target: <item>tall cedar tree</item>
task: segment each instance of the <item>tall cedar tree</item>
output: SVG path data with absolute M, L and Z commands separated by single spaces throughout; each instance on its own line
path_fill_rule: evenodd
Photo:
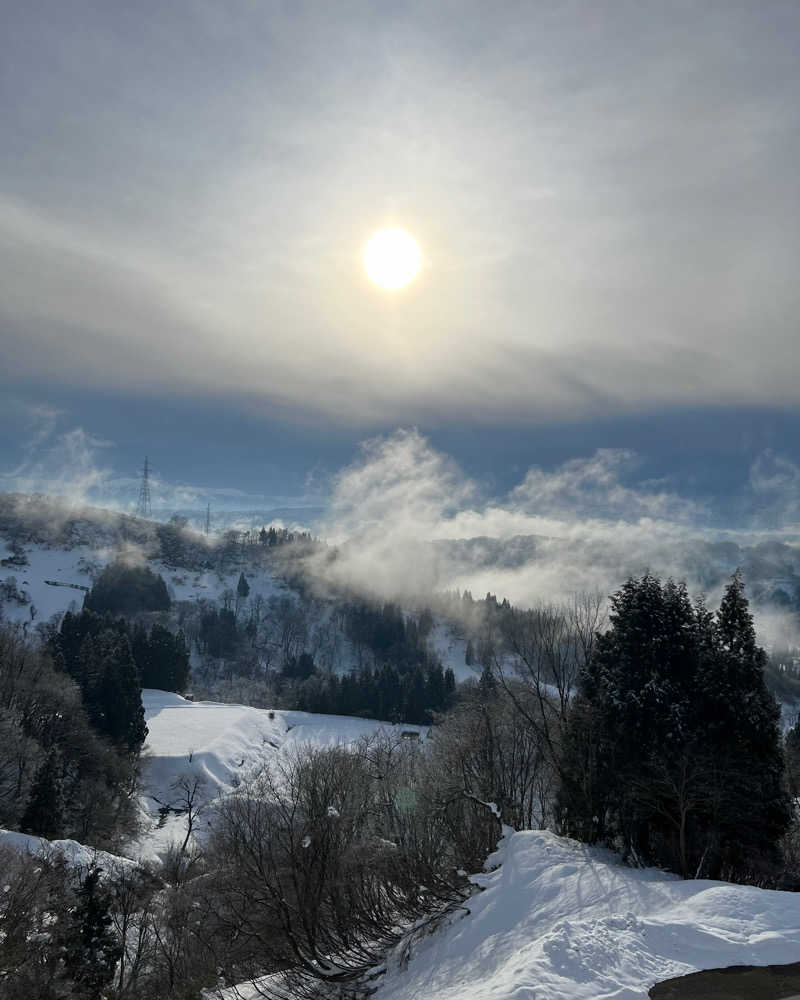
M 107 737 L 118 750 L 124 753 L 138 754 L 147 734 L 138 673 L 127 634 L 106 629 L 97 636 L 87 638 L 80 649 L 85 679 L 84 700 L 90 720 L 95 729 Z
M 103 869 L 93 864 L 89 868 L 76 892 L 76 905 L 72 915 L 72 932 L 63 943 L 64 963 L 77 990 L 73 996 L 90 1000 L 103 996 L 103 989 L 109 985 L 114 976 L 116 965 L 122 954 L 122 946 L 113 926 L 111 893 L 104 886 L 100 876 Z
M 148 635 L 142 626 L 136 626 L 131 641 L 132 649 L 142 687 L 168 691 L 182 692 L 186 686 L 190 669 L 189 654 L 184 633 L 180 630 L 174 634 L 163 626 L 155 623 Z
M 765 683 L 764 670 L 767 660 L 766 652 L 757 645 L 754 625 L 741 576 L 737 570 L 727 589 L 715 618 L 717 653 L 702 680 L 702 723 L 714 757 L 726 779 L 721 787 L 718 840 L 714 845 L 718 869 L 724 872 L 746 870 L 775 844 L 784 833 L 791 819 L 791 805 L 785 789 L 783 756 L 781 750 L 780 709 Z
M 108 616 L 85 610 L 78 615 L 66 614 L 59 632 L 52 637 L 51 650 L 57 667 L 67 673 L 78 683 L 89 720 L 94 729 L 108 738 L 119 752 L 137 754 L 147 734 L 142 704 L 139 674 L 129 638 L 127 624 L 124 619 L 113 620 Z
M 62 769 L 57 749 L 52 747 L 37 771 L 33 783 L 29 802 L 20 822 L 20 830 L 25 833 L 43 837 L 52 840 L 63 836 L 65 824 L 65 806 L 60 777 Z

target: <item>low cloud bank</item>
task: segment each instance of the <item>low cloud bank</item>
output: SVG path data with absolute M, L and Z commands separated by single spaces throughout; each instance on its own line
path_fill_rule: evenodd
M 800 471 L 785 459 L 766 454 L 753 466 L 749 491 L 758 498 L 748 527 L 725 531 L 713 526 L 711 504 L 678 495 L 662 482 L 635 482 L 638 459 L 634 452 L 603 449 L 586 458 L 571 459 L 550 472 L 534 466 L 505 497 L 488 497 L 445 455 L 435 450 L 424 436 L 412 428 L 364 443 L 359 459 L 335 477 L 328 513 L 320 527 L 321 535 L 339 547 L 336 561 L 319 559 L 312 572 L 330 582 L 399 599 L 412 599 L 433 590 L 470 589 L 476 597 L 490 591 L 519 605 L 564 600 L 578 590 L 612 592 L 630 575 L 652 572 L 685 580 L 693 593 L 704 593 L 713 604 L 734 569 L 741 566 L 753 596 L 769 605 L 776 590 L 793 598 L 794 577 L 800 573 L 800 528 L 789 520 L 796 515 L 795 487 Z M 797 639 L 796 615 L 774 608 L 762 616 L 772 641 L 780 635 Z

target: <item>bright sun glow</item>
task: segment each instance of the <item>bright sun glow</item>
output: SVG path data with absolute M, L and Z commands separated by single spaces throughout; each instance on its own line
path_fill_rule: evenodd
M 418 273 L 421 261 L 420 247 L 412 237 L 401 229 L 388 229 L 376 233 L 369 241 L 365 249 L 364 260 L 369 278 L 376 284 L 386 289 L 399 289 L 408 284 Z

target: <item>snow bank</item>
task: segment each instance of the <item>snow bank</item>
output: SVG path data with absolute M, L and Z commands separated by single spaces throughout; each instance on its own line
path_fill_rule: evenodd
M 156 802 L 163 802 L 171 797 L 170 787 L 182 773 L 191 773 L 203 779 L 209 794 L 233 788 L 246 766 L 259 758 L 265 745 L 282 743 L 285 726 L 280 718 L 270 719 L 267 712 L 243 706 L 189 701 L 176 694 L 145 689 L 142 697 L 149 734 L 143 750 L 143 788 Z
M 73 840 L 58 840 L 50 841 L 40 837 L 27 835 L 17 832 L 0 829 L 0 848 L 8 847 L 20 853 L 49 856 L 56 854 L 62 855 L 70 866 L 87 868 L 94 863 L 106 870 L 118 869 L 122 867 L 135 868 L 135 863 L 128 859 L 81 844 Z
M 375 1000 L 520 1000 L 642 1000 L 654 983 L 690 972 L 736 964 L 768 965 L 795 962 L 800 951 L 800 895 L 708 881 L 684 881 L 654 869 L 632 870 L 622 866 L 615 855 L 540 831 L 526 831 L 508 835 L 488 863 L 502 867 L 472 879 L 486 890 L 467 903 L 470 914 L 418 945 L 406 970 L 392 964 Z

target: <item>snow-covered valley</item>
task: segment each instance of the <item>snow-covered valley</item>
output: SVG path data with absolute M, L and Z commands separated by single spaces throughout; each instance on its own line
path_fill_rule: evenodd
M 616 855 L 541 831 L 507 831 L 496 852 L 486 862 L 486 871 L 470 877 L 478 891 L 437 933 L 417 940 L 402 960 L 390 955 L 377 995 L 380 1000 L 454 1000 L 467 996 L 473 1000 L 641 1000 L 654 983 L 689 972 L 735 964 L 767 965 L 793 962 L 800 951 L 800 894 L 700 880 L 685 881 L 655 869 L 636 870 L 622 864 Z M 199 813 L 197 836 L 213 821 L 213 804 L 271 756 L 291 753 L 300 747 L 347 745 L 390 725 L 374 721 L 189 701 L 176 694 L 147 690 L 142 694 L 149 731 L 143 758 L 142 790 L 146 828 L 125 850 L 126 860 L 99 854 L 100 864 L 131 864 L 130 858 L 158 865 L 171 845 L 180 844 L 186 833 L 186 814 L 172 813 L 162 825 L 159 821 L 158 805 L 180 801 L 176 781 L 190 774 L 202 778 L 201 793 L 207 808 Z M 51 844 L 39 839 L 2 831 L 0 844 L 35 852 L 47 846 L 64 853 L 72 863 L 87 865 L 95 853 L 71 841 Z M 240 996 L 258 996 L 250 984 L 241 985 Z
M 800 951 L 800 894 L 704 880 L 682 880 L 660 870 L 628 868 L 617 855 L 542 831 L 508 830 L 483 871 L 469 877 L 477 891 L 431 935 L 414 937 L 390 955 L 376 979 L 378 1000 L 620 1000 L 644 998 L 652 984 L 691 972 L 736 964 L 768 965 L 796 961 Z M 148 732 L 140 760 L 137 832 L 120 844 L 118 856 L 96 851 L 73 840 L 49 841 L 12 831 L 0 831 L 0 846 L 19 851 L 61 853 L 72 866 L 85 868 L 94 860 L 107 870 L 143 865 L 162 876 L 176 856 L 201 854 L 221 804 L 266 765 L 289 762 L 305 748 L 349 747 L 379 732 L 431 747 L 426 726 L 233 703 L 198 699 L 146 688 L 141 695 Z M 6 561 L 2 577 L 14 576 L 18 597 L 4 600 L 3 617 L 29 632 L 77 607 L 102 568 L 119 555 L 113 545 L 80 539 L 74 546 L 27 542 L 18 566 L 13 563 L 19 552 L 0 540 L 0 558 Z M 207 607 L 235 604 L 237 583 L 242 575 L 250 592 L 240 611 L 243 620 L 257 606 L 298 603 L 299 597 L 275 567 L 245 562 L 186 570 L 150 556 L 148 566 L 163 577 L 173 603 L 171 627 L 181 627 Z M 305 606 L 308 646 L 326 636 L 313 651 L 327 670 L 342 672 L 377 663 L 350 640 L 331 602 L 311 597 Z M 462 681 L 477 675 L 466 663 L 470 627 L 435 613 L 424 639 L 427 650 Z M 421 608 L 402 608 L 401 613 L 416 626 L 422 616 Z M 236 996 L 258 996 L 245 984 Z M 262 671 L 278 670 L 278 654 Z M 200 662 L 196 629 L 192 657 Z

